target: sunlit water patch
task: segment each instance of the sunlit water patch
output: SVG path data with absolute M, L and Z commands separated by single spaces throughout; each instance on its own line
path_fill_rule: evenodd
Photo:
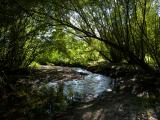
M 63 93 L 65 97 L 69 100 L 73 101 L 77 101 L 86 102 L 91 101 L 99 97 L 104 93 L 108 91 L 111 91 L 110 85 L 111 81 L 111 78 L 103 75 L 97 74 L 95 74 L 86 70 L 79 68 L 72 68 L 73 72 L 74 70 L 76 74 L 78 74 L 82 75 L 83 79 L 79 80 L 80 79 L 69 80 L 64 82 L 63 85 Z M 48 87 L 57 87 L 58 83 L 50 83 L 52 82 L 48 83 Z

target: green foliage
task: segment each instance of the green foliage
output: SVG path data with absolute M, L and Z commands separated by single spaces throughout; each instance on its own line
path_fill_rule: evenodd
M 41 0 L 36 3 L 36 1 L 31 1 L 29 2 L 25 0 L 19 1 L 15 1 L 7 0 L 0 5 L 3 14 L 0 14 L 1 21 L 0 32 L 0 59 L 1 63 L 0 65 L 1 69 L 13 68 L 18 69 L 22 67 L 27 67 L 33 61 L 45 64 L 46 63 L 50 63 L 60 62 L 72 64 L 81 64 L 85 65 L 89 62 L 99 60 L 99 56 L 111 62 L 115 61 L 119 62 L 124 60 L 140 66 L 144 69 L 155 69 L 151 64 L 155 64 L 154 66 L 160 67 L 160 48 L 159 29 L 160 19 L 157 12 L 159 10 L 158 5 L 155 1 L 140 0 L 142 1 L 134 0 L 119 1 L 121 0 L 111 1 L 105 0 L 100 2 L 97 0 L 70 0 L 66 1 L 60 0 L 61 1 L 53 0 Z M 153 62 L 147 61 L 146 57 L 151 58 Z
M 43 44 L 43 48 L 42 49 L 46 46 L 48 48 L 44 49 L 44 52 L 39 54 L 36 59 L 37 62 L 41 64 L 47 64 L 47 63 L 71 65 L 86 65 L 90 62 L 92 61 L 96 61 L 102 58 L 99 55 L 98 51 L 97 51 L 92 47 L 94 46 L 89 46 L 88 43 L 85 42 L 81 39 L 76 38 L 71 34 L 66 34 L 62 36 L 62 35 L 56 32 L 53 32 L 52 35 L 51 39 L 52 43 L 51 46 Z M 49 50 L 48 50 L 49 48 L 54 48 Z
M 142 0 L 142 1 L 135 0 L 119 1 L 120 0 L 114 1 L 107 1 L 99 2 L 98 0 L 94 1 L 84 1 L 84 4 L 81 3 L 81 1 L 73 0 L 69 0 L 67 5 L 62 2 L 60 6 L 63 6 L 61 11 L 57 11 L 56 15 L 60 16 L 60 18 L 56 18 L 53 14 L 51 20 L 56 22 L 67 28 L 64 29 L 73 29 L 75 34 L 84 38 L 91 38 L 92 40 L 96 39 L 103 42 L 107 46 L 110 48 L 117 49 L 121 56 L 127 61 L 140 66 L 144 69 L 152 70 L 149 62 L 148 64 L 144 57 L 149 55 L 155 62 L 159 67 L 159 44 L 155 44 L 159 42 L 158 32 L 159 26 L 159 19 L 157 11 L 158 9 L 157 4 L 153 1 Z M 56 10 L 54 8 L 57 5 L 53 3 L 53 8 L 48 11 Z M 44 12 L 44 18 L 47 16 Z M 109 58 L 111 59 L 112 53 Z M 151 22 L 154 21 L 154 25 L 153 22 Z M 113 50 L 109 49 L 107 50 Z
M 40 68 L 40 64 L 36 63 L 38 62 L 33 61 L 30 65 L 31 68 Z

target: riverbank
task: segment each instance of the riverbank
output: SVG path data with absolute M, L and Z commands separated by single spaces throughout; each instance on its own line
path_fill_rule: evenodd
M 147 99 L 139 98 L 134 95 L 131 94 L 127 91 L 121 91 L 117 93 L 112 92 L 107 94 L 103 99 L 98 100 L 94 102 L 89 103 L 77 106 L 71 109 L 66 113 L 56 117 L 55 120 L 159 120 L 160 118 L 160 105 L 159 101 L 154 101 Z
M 73 104 L 73 103 L 68 106 L 61 93 L 56 95 L 53 91 L 48 90 L 45 86 L 48 82 L 57 81 L 65 81 L 75 79 L 82 79 L 82 75 L 77 74 L 68 67 L 56 66 L 42 66 L 38 69 L 32 69 L 29 74 L 21 74 L 23 75 L 15 74 L 10 76 L 6 75 L 6 79 L 16 81 L 15 83 L 8 85 L 7 89 L 1 91 L 0 108 L 0 114 L 2 115 L 0 118 L 10 120 L 10 119 L 23 120 L 29 119 L 33 120 L 35 119 L 52 120 L 50 119 L 57 120 L 117 120 L 156 120 L 160 119 L 160 98 L 159 93 L 155 94 L 159 89 L 155 87 L 151 86 L 143 87 L 143 78 L 148 79 L 148 81 L 152 80 L 153 76 L 145 74 L 141 71 L 129 69 L 123 69 L 123 67 L 114 66 L 106 68 L 106 67 L 98 71 L 98 69 L 91 70 L 96 73 L 96 72 L 101 73 L 99 72 L 103 71 L 105 75 L 108 75 L 112 77 L 113 81 L 112 80 L 113 90 L 110 92 L 105 94 L 96 100 L 90 102 L 77 104 Z M 159 79 L 156 77 L 157 81 Z M 149 81 L 148 85 L 151 83 Z
M 155 83 L 159 81 L 158 75 L 145 73 L 145 71 L 141 70 L 138 67 L 137 69 L 132 66 L 127 67 L 111 65 L 112 66 L 105 66 L 98 68 L 97 67 L 97 66 L 87 69 L 93 72 L 96 72 L 111 76 L 113 80 L 114 87 L 112 92 L 108 93 L 101 99 L 85 104 L 81 104 L 77 106 L 75 106 L 68 110 L 68 112 L 64 114 L 59 115 L 54 119 L 61 120 L 114 120 L 159 120 L 160 118 L 160 104 L 159 83 Z

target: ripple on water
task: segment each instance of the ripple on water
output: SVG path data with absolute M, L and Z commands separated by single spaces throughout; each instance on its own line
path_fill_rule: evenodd
M 81 101 L 86 102 L 91 101 L 98 97 L 99 96 L 103 93 L 109 91 L 111 91 L 110 85 L 111 81 L 111 78 L 103 75 L 97 74 L 92 73 L 86 70 L 79 68 L 73 68 L 73 70 L 80 74 L 82 73 L 84 75 L 84 79 L 80 80 L 77 79 L 71 80 L 64 82 L 64 96 L 68 97 L 67 98 L 67 99 L 75 101 Z M 48 87 L 52 86 L 56 86 L 59 84 L 55 83 L 49 83 Z

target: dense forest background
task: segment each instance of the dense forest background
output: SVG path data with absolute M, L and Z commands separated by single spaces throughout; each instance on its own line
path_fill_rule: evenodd
M 140 120 L 140 115 L 143 120 L 152 120 L 148 118 L 157 116 L 155 120 L 160 119 L 160 88 L 160 81 L 160 1 L 158 0 L 0 0 L 0 115 L 0 119 L 4 119 L 11 120 L 15 119 L 20 120 L 28 119 L 32 120 L 39 119 L 45 120 L 57 119 L 66 120 L 66 114 L 69 119 L 79 120 L 86 115 L 90 119 L 88 114 L 92 114 L 90 120 L 97 116 L 97 120 L 112 119 L 121 120 L 126 117 L 129 120 Z M 84 106 L 75 110 L 77 103 L 68 100 L 64 94 L 64 88 L 65 82 L 79 80 L 83 80 L 88 74 L 91 75 L 90 79 L 99 79 L 98 77 L 106 78 L 111 77 L 110 82 L 113 92 L 110 88 L 110 93 L 102 94 L 99 100 L 83 104 Z M 74 66 L 84 68 L 93 72 L 81 73 L 75 72 L 72 68 Z M 54 89 L 55 81 L 58 88 Z M 74 92 L 69 94 L 73 98 Z M 104 119 L 100 119 L 103 114 Z M 63 66 L 73 66 L 69 67 Z
M 90 62 L 106 60 L 113 63 L 127 63 L 140 66 L 143 70 L 152 71 L 159 69 L 160 65 L 160 30 L 159 5 L 158 0 L 117 0 L 113 1 L 105 0 L 97 1 L 87 0 L 66 0 L 68 1 L 61 0 L 55 1 L 50 0 L 32 1 L 6 0 L 1 2 L 0 6 L 1 10 L 0 19 L 1 20 L 0 25 L 0 65 L 1 70 L 12 69 L 17 69 L 27 67 L 34 61 L 41 64 L 51 63 L 80 64 L 85 65 Z

